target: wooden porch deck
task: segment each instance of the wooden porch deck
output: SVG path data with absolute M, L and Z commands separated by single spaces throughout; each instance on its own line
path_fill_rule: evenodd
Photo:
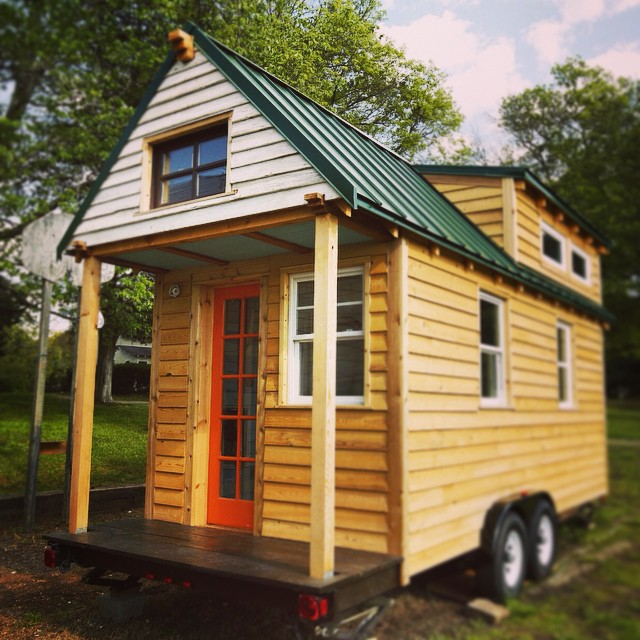
M 335 575 L 323 580 L 311 578 L 308 574 L 309 560 L 309 545 L 302 542 L 255 536 L 244 532 L 204 527 L 195 527 L 144 519 L 128 519 L 90 527 L 86 533 L 53 532 L 43 536 L 51 544 L 55 544 L 79 566 L 95 567 L 142 577 L 152 577 L 179 585 L 187 582 L 192 588 L 208 588 L 229 599 L 245 600 L 252 594 L 264 606 L 276 606 L 296 612 L 298 594 L 322 595 L 331 598 L 333 614 L 348 610 L 400 585 L 400 558 L 384 554 L 341 548 L 335 548 Z

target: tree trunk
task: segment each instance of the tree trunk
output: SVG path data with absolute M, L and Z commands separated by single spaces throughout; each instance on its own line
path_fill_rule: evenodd
M 113 402 L 112 391 L 113 367 L 116 348 L 117 337 L 108 337 L 104 339 L 101 334 L 99 345 L 96 387 L 96 402 L 104 404 L 109 404 Z

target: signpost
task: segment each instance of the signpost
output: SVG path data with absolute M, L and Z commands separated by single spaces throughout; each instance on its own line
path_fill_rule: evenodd
M 28 533 L 32 531 L 35 513 L 38 465 L 39 460 L 46 377 L 47 351 L 51 302 L 52 283 L 62 278 L 69 267 L 69 260 L 56 260 L 56 247 L 72 219 L 71 215 L 59 213 L 50 213 L 28 225 L 23 232 L 22 245 L 22 258 L 24 266 L 30 271 L 42 279 L 41 306 L 39 329 L 38 352 L 35 377 L 33 406 L 30 429 L 27 480 L 25 499 L 25 528 Z

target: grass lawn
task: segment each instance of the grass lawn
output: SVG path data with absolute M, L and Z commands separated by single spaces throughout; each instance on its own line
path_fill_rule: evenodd
M 640 439 L 640 401 L 610 401 L 608 404 L 608 434 L 610 438 L 627 439 Z
M 144 403 L 126 403 L 128 404 L 96 405 L 94 425 L 91 482 L 92 487 L 119 486 L 144 483 L 145 476 L 148 404 Z M 32 394 L 14 394 L 0 393 L 0 495 L 23 494 L 25 489 L 29 433 L 32 408 Z M 45 401 L 42 431 L 42 441 L 66 440 L 68 424 L 69 397 L 48 394 Z M 64 482 L 65 455 L 46 455 L 39 458 L 38 491 L 62 490 Z

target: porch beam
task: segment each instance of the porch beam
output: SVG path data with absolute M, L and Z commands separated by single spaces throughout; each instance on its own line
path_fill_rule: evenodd
M 334 574 L 335 524 L 335 467 L 336 415 L 336 319 L 337 297 L 338 241 L 338 219 L 330 213 L 319 213 L 315 219 L 314 306 L 313 370 L 311 469 L 310 576 L 321 580 Z
M 84 261 L 77 344 L 76 382 L 74 406 L 72 465 L 70 491 L 69 516 L 69 533 L 77 533 L 87 531 L 88 522 L 92 439 L 94 411 L 94 399 L 98 349 L 98 320 L 101 268 L 101 261 L 89 255 Z

